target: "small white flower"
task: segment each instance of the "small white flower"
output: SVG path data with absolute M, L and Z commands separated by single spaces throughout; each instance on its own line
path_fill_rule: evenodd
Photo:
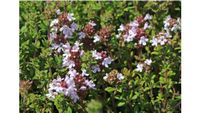
M 51 22 L 50 27 L 51 27 L 57 24 L 58 24 L 59 20 L 57 19 L 55 19 Z
M 74 78 L 77 74 L 78 76 L 78 73 L 75 69 L 71 68 L 70 70 L 69 68 L 68 74 L 71 75 L 69 76 Z
M 158 39 L 154 37 L 153 38 L 150 42 L 152 43 L 152 46 L 157 46 L 158 44 Z
M 128 31 L 128 35 L 125 41 L 129 42 L 132 41 L 133 41 L 133 40 L 137 34 L 135 30 L 132 29 Z
M 177 24 L 174 24 L 172 28 L 171 27 L 171 31 L 177 32 L 176 31 L 181 29 L 181 26 Z
M 151 20 L 152 18 L 153 17 L 149 14 L 146 14 L 144 18 L 144 20 Z
M 59 15 L 61 14 L 61 12 L 59 8 L 57 11 L 56 9 L 56 14 Z
M 55 32 L 51 32 L 53 33 L 50 33 L 50 40 L 55 40 L 53 39 L 57 38 L 57 34 Z
M 96 59 L 96 60 L 101 59 L 102 59 L 101 53 L 97 52 L 95 49 L 93 52 L 92 50 L 92 57 Z
M 117 76 L 118 80 L 120 80 L 124 79 L 124 76 L 120 73 L 118 73 Z
M 69 52 L 71 48 L 70 44 L 68 42 L 64 44 L 63 47 L 65 50 L 66 51 L 68 51 Z
M 75 62 L 73 60 L 67 59 L 63 59 L 63 66 L 69 68 L 70 69 L 74 67 L 75 67 Z
M 140 25 L 139 24 L 136 20 L 134 21 L 129 23 L 130 26 L 136 28 Z
M 121 24 L 119 29 L 117 30 L 120 31 L 124 31 L 125 29 L 124 25 L 122 24 Z
M 71 56 L 70 51 L 64 51 L 63 58 L 66 59 L 67 59 Z
M 64 80 L 68 86 L 68 88 L 75 88 L 75 84 L 74 78 L 75 77 L 71 76 L 70 77 L 66 75 Z M 73 89 L 75 90 L 77 89 Z
M 84 55 L 84 50 L 81 50 L 80 53 L 80 57 Z
M 144 46 L 147 44 L 145 43 L 149 40 L 144 36 L 142 36 L 139 41 L 139 44 L 142 44 Z
M 169 21 L 171 18 L 170 14 L 168 17 L 167 15 L 167 19 L 166 17 L 165 21 L 163 21 L 164 25 L 164 29 L 167 30 L 168 30 L 170 25 Z
M 89 24 L 93 26 L 97 26 L 95 25 L 97 24 L 92 21 L 90 21 Z
M 57 50 L 58 54 L 59 53 L 62 51 L 64 51 L 63 44 L 62 43 L 58 44 L 53 43 L 51 49 L 56 50 Z
M 93 81 L 92 80 L 88 81 L 90 80 L 85 80 L 85 84 L 91 89 L 95 89 L 95 85 Z
M 78 52 L 80 48 L 80 46 L 79 48 L 80 44 L 77 40 L 71 50 L 73 52 Z
M 52 100 L 56 97 L 51 93 L 47 93 L 49 94 L 46 94 L 47 98 L 51 100 Z
M 146 63 L 144 64 L 151 65 L 152 61 L 151 59 L 147 59 L 143 62 Z
M 143 68 L 143 64 L 138 64 L 136 70 L 137 71 L 142 72 Z
M 70 97 L 73 101 L 74 103 L 78 102 L 76 101 L 79 100 L 79 96 L 78 96 L 76 91 L 78 90 L 74 87 L 68 87 L 66 91 L 64 93 L 65 95 Z
M 80 75 L 85 76 L 89 76 L 89 75 L 84 68 L 82 71 L 82 74 Z
M 82 86 L 81 85 L 80 90 L 86 90 L 88 88 L 84 86 Z
M 93 42 L 95 43 L 99 41 L 100 41 L 100 37 L 97 35 L 95 35 L 94 38 Z
M 121 33 L 117 34 L 116 36 L 117 40 L 119 37 L 120 39 Z
M 102 62 L 102 65 L 106 67 L 108 67 L 109 63 L 110 65 L 112 61 L 113 60 L 109 57 L 105 58 L 104 59 Z
M 75 14 L 71 13 L 68 13 L 67 18 L 69 21 L 75 20 L 76 19 L 72 16 Z
M 91 67 L 93 73 L 100 72 L 101 70 L 99 66 L 100 65 L 95 65 Z
M 146 30 L 146 29 L 151 27 L 148 22 L 145 22 L 144 26 L 144 30 Z
M 53 32 L 57 32 L 58 28 L 55 26 L 53 26 L 50 31 Z
M 167 41 L 167 40 L 164 36 L 160 36 L 158 42 L 161 44 L 159 45 L 164 45 Z
M 163 35 L 168 38 L 172 38 L 172 37 L 169 32 L 170 31 L 165 31 L 167 32 Z
M 105 76 L 102 78 L 106 81 L 108 77 L 108 74 L 106 72 L 106 76 Z

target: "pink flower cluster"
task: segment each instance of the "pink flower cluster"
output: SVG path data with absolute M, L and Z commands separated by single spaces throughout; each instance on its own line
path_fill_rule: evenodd
M 50 83 L 48 91 L 50 92 L 46 95 L 49 99 L 54 99 L 56 95 L 60 94 L 64 94 L 65 96 L 70 97 L 73 101 L 74 102 L 78 102 L 76 101 L 80 99 L 80 95 L 81 96 L 83 97 L 85 93 L 86 93 L 88 89 L 95 89 L 95 85 L 92 80 L 89 80 L 85 77 L 90 75 L 86 73 L 86 70 L 82 70 L 82 73 L 80 74 L 74 69 L 70 69 L 70 70 L 67 75 L 63 78 L 59 77 L 56 78 L 58 79 L 55 79 Z
M 102 42 L 105 46 L 109 40 L 111 36 L 111 27 L 105 27 L 100 29 L 99 31 L 95 29 L 96 25 L 95 21 L 90 21 L 78 32 L 78 25 L 74 22 L 75 18 L 73 17 L 73 13 L 60 12 L 60 10 L 56 10 L 58 17 L 51 22 L 50 27 L 50 31 L 48 35 L 51 46 L 52 51 L 59 55 L 63 55 L 62 64 L 67 69 L 67 73 L 65 77 L 58 77 L 51 82 L 49 86 L 47 97 L 53 100 L 57 94 L 63 94 L 67 97 L 71 98 L 75 102 L 84 97 L 90 89 L 95 89 L 95 85 L 93 81 L 88 78 L 90 78 L 88 73 L 86 73 L 86 69 L 81 68 L 82 63 L 81 58 L 88 50 L 92 57 L 98 63 L 92 64 L 88 67 L 93 73 L 101 72 L 104 68 L 108 68 L 111 64 L 113 60 L 109 55 L 109 51 L 102 51 L 106 49 L 96 51 L 97 47 L 96 49 L 97 42 Z M 144 16 L 139 16 L 133 21 L 127 24 L 121 24 L 118 30 L 118 34 L 115 36 L 123 42 L 129 42 L 133 41 L 139 49 L 140 48 L 146 46 L 150 42 L 152 46 L 156 46 L 160 45 L 162 46 L 171 42 L 169 40 L 172 36 L 173 32 L 179 31 L 181 27 L 180 24 L 180 19 L 174 19 L 168 16 L 164 22 L 164 30 L 157 35 L 153 37 L 148 37 L 146 30 L 151 28 L 150 23 L 152 16 L 148 14 Z M 116 70 L 114 70 L 104 76 L 102 79 L 109 83 L 117 83 L 121 82 L 124 78 L 124 76 Z M 138 63 L 135 70 L 141 73 L 144 69 L 147 70 L 150 68 L 152 61 L 151 59 L 147 59 L 144 61 Z M 78 40 L 74 41 L 70 40 L 76 36 Z
M 75 102 L 80 99 L 84 97 L 87 93 L 89 89 L 95 89 L 95 85 L 93 81 L 89 79 L 89 75 L 90 74 L 86 73 L 86 70 L 81 68 L 81 64 L 80 57 L 84 55 L 84 51 L 80 49 L 82 44 L 80 41 L 81 39 L 87 37 L 85 36 L 90 34 L 86 34 L 83 32 L 79 32 L 79 41 L 75 41 L 75 43 L 70 45 L 69 40 L 74 37 L 73 36 L 73 35 L 78 28 L 77 24 L 74 22 L 72 22 L 76 19 L 74 18 L 72 13 L 63 13 L 59 10 L 56 11 L 58 18 L 53 20 L 50 25 L 51 29 L 49 35 L 49 40 L 51 44 L 51 49 L 57 51 L 58 54 L 63 55 L 63 67 L 66 67 L 68 71 L 66 76 L 64 77 L 58 77 L 52 81 L 49 85 L 49 87 L 47 97 L 50 99 L 54 99 L 56 95 L 60 94 L 64 94 L 65 96 L 70 98 Z M 96 24 L 92 22 L 88 22 L 90 23 L 85 27 L 85 31 L 92 33 L 94 31 L 93 26 Z
M 95 50 L 93 51 L 92 52 L 92 57 L 96 60 L 98 60 L 98 63 L 101 68 L 101 66 L 108 67 L 110 67 L 107 65 L 111 64 L 112 60 L 110 56 L 107 56 L 107 52 L 105 51 L 98 52 Z
M 170 38 L 172 38 L 172 32 L 177 32 L 175 31 L 181 30 L 181 25 L 180 18 L 176 19 L 170 17 L 172 16 L 166 16 L 168 17 L 164 20 L 163 24 L 164 22 L 164 30 L 163 32 L 159 32 L 156 36 L 154 36 L 150 42 L 152 43 L 152 46 L 157 46 L 159 43 L 161 46 L 167 44 L 165 43 L 170 43 Z
M 134 39 L 138 41 L 140 46 L 145 46 L 147 41 L 148 41 L 147 36 L 145 32 L 146 29 L 150 28 L 150 26 L 148 20 L 152 19 L 152 17 L 148 14 L 147 13 L 145 17 L 141 16 L 139 16 L 133 21 L 125 25 L 121 24 L 119 30 L 118 28 L 119 33 L 116 37 L 121 39 L 122 41 L 127 42 L 133 41 Z

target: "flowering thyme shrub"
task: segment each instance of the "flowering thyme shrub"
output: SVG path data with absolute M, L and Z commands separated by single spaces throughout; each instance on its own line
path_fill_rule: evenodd
M 181 27 L 180 2 L 141 2 L 135 1 L 113 2 L 107 1 L 103 2 L 97 1 L 80 2 L 73 1 L 69 2 L 61 1 L 54 2 L 50 1 L 44 1 L 42 2 L 20 2 L 20 112 L 28 113 L 33 112 L 42 113 L 46 112 L 55 113 L 70 113 L 74 112 L 81 113 L 127 113 L 166 112 L 168 113 L 181 112 L 180 106 L 181 96 L 180 78 L 181 72 Z

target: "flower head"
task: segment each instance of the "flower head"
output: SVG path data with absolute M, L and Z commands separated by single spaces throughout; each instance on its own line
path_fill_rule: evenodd
M 88 81 L 90 80 L 85 80 L 85 84 L 91 89 L 95 89 L 95 85 L 93 81 L 92 80 Z
M 57 11 L 56 9 L 56 14 L 59 15 L 61 14 L 61 12 L 59 8 Z
M 69 21 L 72 21 L 76 19 L 73 17 L 75 15 L 72 13 L 68 13 L 67 18 Z
M 106 67 L 108 67 L 109 63 L 110 65 L 112 61 L 113 60 L 109 57 L 105 58 L 104 59 L 102 62 L 102 65 Z
M 148 22 L 145 22 L 144 27 L 143 29 L 146 30 L 146 29 L 151 27 Z
M 152 46 L 157 46 L 158 44 L 158 39 L 154 37 L 153 38 L 150 42 L 152 43 Z
M 153 17 L 149 14 L 146 14 L 144 18 L 144 20 L 151 20 L 152 18 Z
M 151 59 L 147 59 L 143 62 L 146 63 L 144 64 L 151 65 L 152 61 Z
M 137 71 L 142 72 L 143 68 L 143 64 L 138 64 L 136 70 Z
M 94 42 L 95 43 L 99 41 L 100 41 L 100 36 L 98 36 L 97 33 L 94 37 L 93 43 Z
M 57 19 L 55 19 L 51 22 L 50 27 L 51 27 L 57 24 L 58 24 L 59 20 Z
M 119 29 L 117 30 L 120 31 L 124 31 L 125 29 L 124 25 L 122 24 L 121 24 Z
M 93 65 L 91 68 L 93 73 L 96 73 L 101 71 L 100 67 L 98 66 L 100 65 Z
M 85 38 L 86 34 L 83 32 L 79 32 L 78 35 L 79 35 L 79 39 L 81 39 Z
M 158 43 L 160 43 L 160 45 L 164 45 L 167 41 L 167 40 L 164 36 L 160 36 L 158 40 Z
M 117 76 L 118 80 L 120 80 L 124 79 L 124 76 L 120 73 L 118 73 Z
M 96 59 L 96 60 L 101 59 L 102 59 L 101 53 L 97 52 L 95 49 L 93 52 L 92 50 L 92 57 Z
M 95 24 L 94 21 L 90 21 L 89 24 L 93 26 L 96 26 L 96 22 Z
M 78 27 L 76 23 L 74 22 L 70 25 L 72 32 L 73 32 L 78 29 Z
M 82 71 L 82 74 L 80 75 L 85 76 L 89 76 L 89 75 L 84 68 Z
M 142 36 L 139 41 L 139 44 L 142 44 L 144 46 L 147 44 L 145 43 L 149 40 L 144 36 Z

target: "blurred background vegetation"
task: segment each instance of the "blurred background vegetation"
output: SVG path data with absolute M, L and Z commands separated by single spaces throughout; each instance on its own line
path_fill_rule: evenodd
M 180 34 L 175 35 L 173 45 L 169 47 L 165 47 L 161 49 L 157 49 L 152 55 L 157 62 L 161 63 L 153 65 L 160 72 L 151 73 L 151 75 L 144 74 L 143 77 L 134 75 L 134 71 L 123 68 L 123 74 L 127 76 L 131 74 L 130 80 L 125 81 L 127 84 L 131 84 L 131 88 L 127 90 L 122 88 L 128 87 L 122 84 L 121 88 L 116 90 L 112 87 L 106 89 L 107 95 L 110 95 L 105 98 L 100 98 L 101 94 L 95 93 L 92 95 L 97 95 L 97 98 L 88 98 L 85 107 L 85 111 L 81 110 L 81 103 L 72 106 L 67 100 L 63 99 L 62 95 L 54 101 L 49 101 L 46 97 L 48 85 L 51 80 L 59 75 L 63 75 L 67 72 L 62 67 L 62 56 L 57 56 L 53 58 L 50 54 L 48 39 L 47 35 L 49 27 L 48 26 L 50 21 L 57 16 L 55 12 L 58 9 L 73 13 L 79 28 L 81 28 L 90 20 L 94 20 L 97 24 L 98 29 L 108 25 L 113 25 L 116 34 L 120 25 L 133 21 L 136 16 L 144 15 L 148 13 L 153 16 L 152 23 L 152 35 L 163 30 L 163 20 L 169 15 L 175 18 L 181 17 L 181 1 L 161 1 L 157 2 L 149 1 L 103 1 L 105 2 L 97 1 L 73 1 L 69 2 L 63 1 L 20 1 L 20 29 L 20 74 L 20 112 L 25 113 L 58 113 L 56 112 L 65 113 L 79 112 L 100 113 L 177 113 L 181 112 L 180 106 L 181 98 L 180 96 L 181 92 L 181 86 L 180 79 L 181 72 L 180 68 L 181 56 L 181 39 Z M 167 77 L 161 75 L 168 75 Z

